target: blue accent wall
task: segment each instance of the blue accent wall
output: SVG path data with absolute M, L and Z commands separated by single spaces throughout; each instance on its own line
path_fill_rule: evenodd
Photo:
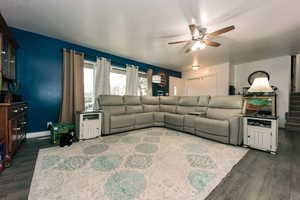
M 96 56 L 109 58 L 112 62 L 125 67 L 125 64 L 131 64 L 139 66 L 139 70 L 146 72 L 149 68 L 153 69 L 154 74 L 160 71 L 164 71 L 169 76 L 181 77 L 181 72 L 178 72 L 147 64 L 124 58 L 88 48 L 67 42 L 33 33 L 14 28 L 10 28 L 13 35 L 20 47 L 17 51 L 16 69 L 17 73 L 17 78 L 21 85 L 20 93 L 22 94 L 24 101 L 28 102 L 29 108 L 27 117 L 29 125 L 28 128 L 28 132 L 42 131 L 46 129 L 46 124 L 49 120 L 55 123 L 58 121 L 62 96 L 62 80 L 63 58 L 62 48 L 71 49 L 85 53 L 85 59 L 91 60 L 95 60 Z M 153 90 L 154 95 L 157 94 L 158 85 L 154 84 L 153 86 L 154 92 Z M 169 93 L 168 87 L 164 89 L 165 93 Z

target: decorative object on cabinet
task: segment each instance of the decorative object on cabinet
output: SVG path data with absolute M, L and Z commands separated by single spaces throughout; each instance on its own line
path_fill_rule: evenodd
M 263 71 L 256 71 L 252 73 L 248 76 L 248 82 L 251 86 L 256 78 L 266 77 L 268 81 L 270 80 L 270 76 L 267 72 Z
M 22 142 L 26 137 L 26 128 L 27 124 L 26 119 L 26 110 L 28 109 L 27 104 L 23 102 L 18 102 L 20 103 L 1 103 L 0 106 L 0 140 L 3 139 L 6 145 L 6 154 L 10 157 L 14 154 Z
M 245 147 L 249 147 L 261 150 L 271 152 L 269 153 L 275 154 L 277 153 L 278 143 L 278 117 L 274 117 L 273 119 L 268 118 L 268 119 L 264 118 L 248 117 L 244 117 L 243 120 L 244 145 Z
M 259 78 L 255 78 L 251 86 L 248 91 L 248 93 L 270 93 L 274 92 L 269 83 L 269 81 L 267 77 L 257 77 Z
M 243 112 L 244 116 L 251 117 L 270 118 L 278 117 L 277 116 L 277 95 L 274 93 L 273 95 L 261 96 L 245 96 L 244 99 L 244 103 Z

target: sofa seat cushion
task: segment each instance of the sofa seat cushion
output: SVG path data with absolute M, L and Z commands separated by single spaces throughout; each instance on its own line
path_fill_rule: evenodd
M 197 130 L 208 133 L 221 136 L 225 136 L 228 137 L 229 135 L 229 122 L 226 120 L 220 120 L 205 118 L 201 117 L 197 117 L 195 122 L 196 126 L 196 130 Z
M 195 123 L 196 119 L 198 116 L 192 115 L 184 115 L 184 126 L 187 127 L 193 127 L 194 128 L 195 127 Z
M 111 116 L 111 120 L 110 125 L 111 129 L 115 128 L 119 128 L 133 126 L 135 122 L 135 118 L 133 114 L 126 114 L 122 115 L 117 115 Z
M 179 97 L 177 96 L 160 96 L 160 104 L 163 105 L 177 105 L 179 100 Z
M 184 119 L 184 115 L 170 113 L 166 113 L 165 116 L 165 123 L 168 124 L 172 124 L 178 126 L 183 126 Z
M 139 125 L 146 124 L 152 124 L 154 120 L 153 118 L 153 114 L 152 112 L 149 112 L 145 113 L 140 113 L 134 114 L 135 120 L 135 124 Z

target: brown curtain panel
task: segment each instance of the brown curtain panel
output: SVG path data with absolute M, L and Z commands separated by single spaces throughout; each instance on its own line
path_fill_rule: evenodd
M 60 118 L 59 122 L 64 122 L 75 123 L 76 112 L 84 111 L 84 84 L 83 80 L 84 78 L 83 74 L 84 64 L 84 57 L 83 53 L 79 53 L 72 50 L 63 49 L 63 94 L 61 107 Z
M 153 95 L 152 90 L 152 80 L 153 70 L 152 69 L 148 69 L 147 74 L 147 96 L 152 96 Z

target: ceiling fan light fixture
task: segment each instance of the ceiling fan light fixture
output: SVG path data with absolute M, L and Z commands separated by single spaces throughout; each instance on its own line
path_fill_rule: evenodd
M 198 70 L 200 66 L 198 65 L 193 65 L 192 68 L 192 70 Z
M 195 42 L 195 43 L 191 48 L 192 51 L 195 51 L 199 49 L 201 50 L 206 48 L 208 46 L 202 41 L 199 41 Z

